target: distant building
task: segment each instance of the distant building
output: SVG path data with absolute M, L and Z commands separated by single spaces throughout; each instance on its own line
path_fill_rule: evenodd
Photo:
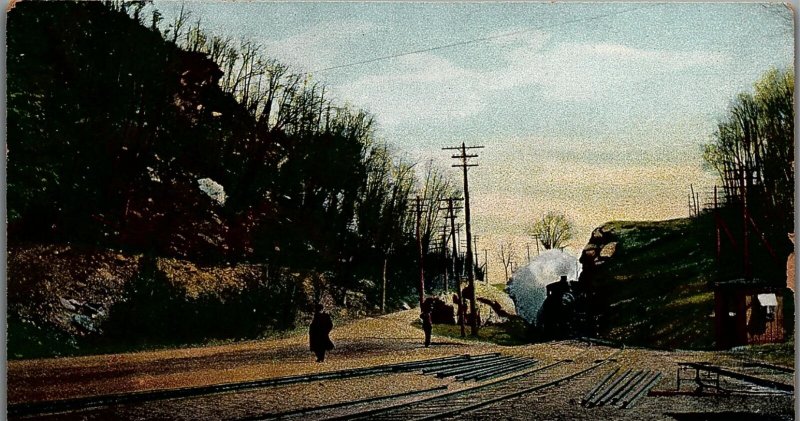
M 784 296 L 787 288 L 762 281 L 758 279 L 737 279 L 728 281 L 717 282 L 714 289 L 715 299 L 715 309 L 714 314 L 717 349 L 726 349 L 736 346 L 758 344 L 782 342 L 786 339 L 786 328 L 784 324 Z

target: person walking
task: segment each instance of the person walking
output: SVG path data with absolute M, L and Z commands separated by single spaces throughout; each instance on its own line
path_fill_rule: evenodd
M 420 316 L 420 318 L 422 321 L 422 326 L 425 336 L 425 340 L 424 344 L 426 348 L 430 346 L 431 341 L 432 323 L 431 313 L 430 308 L 424 307 Z
M 332 320 L 329 314 L 323 312 L 324 306 L 318 303 L 315 307 L 315 312 L 309 330 L 309 338 L 310 350 L 313 351 L 317 358 L 316 362 L 324 362 L 326 351 L 334 350 L 334 345 L 329 336 L 333 326 Z

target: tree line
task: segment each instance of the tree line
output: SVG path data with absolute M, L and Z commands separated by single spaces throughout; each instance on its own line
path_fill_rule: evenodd
M 711 142 L 704 146 L 704 162 L 719 175 L 723 188 L 719 195 L 730 201 L 739 201 L 745 193 L 750 197 L 751 206 L 762 207 L 764 213 L 769 215 L 775 230 L 792 231 L 794 200 L 794 116 L 793 103 L 794 81 L 793 68 L 782 70 L 772 68 L 755 83 L 753 92 L 742 92 L 732 102 L 725 117 L 719 122 Z
M 793 247 L 786 235 L 794 231 L 794 111 L 793 104 L 794 82 L 794 68 L 783 69 L 770 69 L 755 83 L 752 92 L 742 92 L 731 103 L 725 116 L 719 122 L 711 142 L 705 145 L 703 157 L 706 166 L 717 173 L 722 183 L 716 197 L 726 227 L 720 228 L 726 237 L 720 244 L 723 262 L 730 260 L 727 270 L 740 271 L 743 253 L 749 253 L 744 270 L 746 276 L 754 275 L 771 279 L 785 279 L 785 257 Z M 741 237 L 750 231 L 750 247 Z M 749 247 L 749 252 L 743 251 L 743 247 Z

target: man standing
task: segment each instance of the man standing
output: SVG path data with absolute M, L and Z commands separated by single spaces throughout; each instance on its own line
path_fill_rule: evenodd
M 422 327 L 425 334 L 425 348 L 429 347 L 431 340 L 432 325 L 431 312 L 429 306 L 423 306 L 422 311 L 420 318 L 422 321 Z
M 314 352 L 317 358 L 317 362 L 323 362 L 325 357 L 325 352 L 333 349 L 334 345 L 330 339 L 329 334 L 333 328 L 333 324 L 330 315 L 323 312 L 323 305 L 318 303 L 315 307 L 315 313 L 309 329 L 310 350 Z

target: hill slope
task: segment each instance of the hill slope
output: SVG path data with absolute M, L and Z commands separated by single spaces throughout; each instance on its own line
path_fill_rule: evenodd
M 682 219 L 654 222 L 610 222 L 595 230 L 581 258 L 585 273 L 581 278 L 582 282 L 590 282 L 594 290 L 593 304 L 599 317 L 599 335 L 626 343 L 661 348 L 694 348 L 705 349 L 713 347 L 713 292 L 709 284 L 716 271 L 714 255 L 714 222 L 709 216 L 696 219 Z

